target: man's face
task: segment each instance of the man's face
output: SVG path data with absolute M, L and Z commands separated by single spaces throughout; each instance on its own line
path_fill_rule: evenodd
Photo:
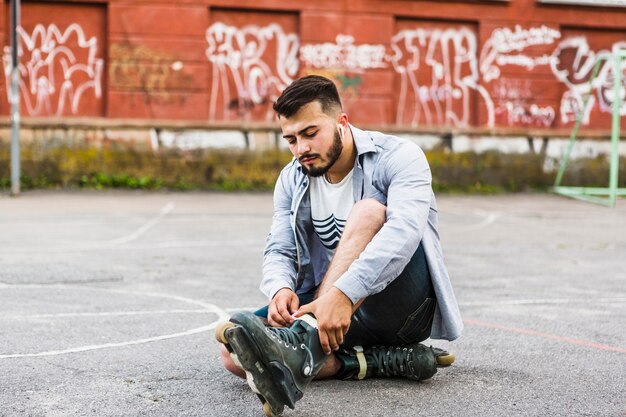
M 315 101 L 304 106 L 294 115 L 289 118 L 280 117 L 280 122 L 283 134 L 289 145 L 289 149 L 301 164 L 305 173 L 315 177 L 323 175 L 332 167 L 339 158 L 343 150 L 342 138 L 339 133 L 337 119 L 323 112 L 319 102 Z

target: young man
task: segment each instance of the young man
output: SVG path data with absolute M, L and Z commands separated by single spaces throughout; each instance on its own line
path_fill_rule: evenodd
M 215 337 L 223 343 L 222 356 L 226 369 L 247 379 L 251 388 L 261 396 L 266 415 L 280 415 L 284 404 L 293 407 L 313 377 L 363 378 L 373 376 L 398 376 L 418 380 L 431 377 L 439 366 L 451 365 L 455 357 L 442 350 L 418 344 L 429 337 L 452 340 L 460 336 L 463 327 L 459 311 L 443 260 L 437 229 L 437 210 L 431 184 L 431 173 L 424 154 L 418 146 L 406 140 L 376 132 L 362 131 L 349 124 L 334 83 L 320 76 L 307 76 L 296 81 L 286 88 L 274 105 L 284 137 L 295 159 L 282 170 L 275 189 L 273 223 L 266 244 L 261 290 L 269 297 L 269 305 L 254 314 L 242 312 L 233 315 L 230 322 L 218 327 Z M 258 316 L 264 316 L 271 327 L 265 326 Z

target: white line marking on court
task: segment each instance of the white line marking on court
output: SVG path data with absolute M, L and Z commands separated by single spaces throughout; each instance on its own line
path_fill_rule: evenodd
M 129 234 L 116 239 L 108 240 L 97 242 L 86 242 L 78 246 L 54 247 L 18 248 L 14 250 L 9 249 L 7 252 L 10 254 L 26 254 L 46 252 L 47 253 L 68 253 L 77 252 L 96 251 L 106 249 L 111 249 L 121 245 L 129 243 L 136 240 L 161 221 L 170 213 L 174 210 L 175 206 L 174 202 L 169 202 L 160 210 L 158 214 L 147 221 L 133 232 Z
M 104 244 L 109 245 L 119 245 L 130 242 L 139 238 L 143 234 L 153 227 L 158 223 L 168 214 L 174 210 L 175 204 L 172 202 L 170 202 L 164 206 L 159 213 L 159 214 L 148 221 L 131 234 L 112 240 L 104 242 Z
M 213 315 L 214 311 L 203 309 L 176 309 L 172 310 L 161 310 L 139 311 L 98 312 L 83 312 L 61 313 L 40 314 L 26 315 L 0 315 L 0 319 L 31 319 L 54 318 L 84 317 L 113 316 L 128 316 L 151 315 L 176 314 L 205 314 L 209 313 Z
M 91 246 L 87 245 L 72 247 L 61 247 L 57 248 L 43 247 L 11 250 L 6 254 L 15 255 L 49 253 L 80 253 L 93 251 L 130 250 L 153 250 L 183 248 L 204 248 L 235 246 L 242 248 L 264 248 L 264 241 L 261 239 L 245 239 L 241 240 L 221 240 L 183 241 L 157 242 L 135 244 L 122 247 L 115 245 L 106 245 L 100 244 Z
M 218 241 L 214 240 L 194 241 L 180 241 L 160 242 L 147 244 L 135 245 L 131 246 L 133 250 L 140 249 L 146 250 L 155 249 L 185 248 L 200 247 L 220 247 L 224 246 L 251 247 L 257 247 L 264 248 L 265 242 L 261 239 L 243 239 L 241 240 L 222 240 Z
M 215 328 L 218 322 L 217 321 L 208 325 L 188 330 L 183 332 L 130 341 L 117 343 L 111 343 L 73 348 L 62 350 L 56 350 L 36 353 L 12 354 L 0 355 L 0 359 L 31 357 L 39 357 L 52 356 L 90 351 L 95 350 L 136 345 L 158 341 L 196 334 L 208 331 Z
M 501 213 L 475 209 L 470 212 L 474 215 L 483 218 L 478 222 L 473 224 L 465 225 L 455 226 L 455 230 L 459 230 L 463 231 L 479 229 L 486 227 L 495 222 L 499 218 L 501 217 Z M 462 213 L 458 213 L 451 210 L 442 211 L 442 214 L 450 214 L 461 217 L 466 218 L 467 214 L 466 212 Z
M 469 228 L 476 228 L 476 229 L 485 227 L 493 223 L 500 217 L 500 213 L 489 213 L 486 218 L 482 221 L 476 224 Z
M 230 308 L 225 309 L 223 310 L 227 312 L 244 311 L 255 311 L 262 307 L 260 304 L 259 306 L 255 307 L 248 307 Z
M 496 221 L 500 216 L 500 214 L 496 212 L 487 212 L 476 210 L 474 210 L 474 214 L 484 217 L 480 222 L 466 226 L 458 227 L 464 231 L 471 230 L 480 229 L 488 226 Z
M 15 288 L 42 289 L 58 289 L 102 291 L 120 294 L 170 299 L 202 307 L 202 312 L 211 312 L 218 316 L 217 320 L 207 325 L 180 332 L 124 342 L 110 343 L 95 345 L 90 345 L 65 349 L 31 353 L 12 353 L 0 355 L 0 359 L 53 356 L 104 349 L 137 345 L 192 335 L 209 331 L 215 328 L 219 322 L 227 320 L 230 316 L 226 311 L 213 304 L 203 302 L 180 296 L 151 292 L 143 292 L 127 290 L 92 287 L 80 286 L 62 285 L 20 284 L 12 285 L 2 284 L 0 289 Z

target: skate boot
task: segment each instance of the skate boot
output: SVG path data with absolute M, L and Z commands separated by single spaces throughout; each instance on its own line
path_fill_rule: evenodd
M 236 312 L 228 322 L 223 323 L 216 328 L 216 337 L 219 342 L 224 344 L 235 363 L 245 371 L 248 384 L 262 402 L 265 416 L 281 416 L 285 404 L 293 409 L 297 400 L 301 399 L 307 386 L 320 369 L 327 358 L 320 345 L 316 319 L 308 314 L 296 320 L 290 328 L 277 328 L 267 327 L 259 318 L 250 312 Z
M 402 377 L 418 381 L 431 378 L 437 371 L 437 367 L 448 366 L 454 362 L 455 356 L 441 349 L 426 346 L 419 343 L 414 343 L 401 346 L 391 347 L 377 346 L 365 349 L 359 346 L 340 350 L 335 353 L 341 365 L 340 370 L 336 377 L 340 379 L 363 379 L 373 377 Z

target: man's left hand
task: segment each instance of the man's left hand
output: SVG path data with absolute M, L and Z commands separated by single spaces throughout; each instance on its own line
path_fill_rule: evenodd
M 323 350 L 328 355 L 337 350 L 342 343 L 350 325 L 353 305 L 350 299 L 341 291 L 335 287 L 333 287 L 310 303 L 302 306 L 292 315 L 297 318 L 307 313 L 311 313 L 317 318 L 320 342 Z

